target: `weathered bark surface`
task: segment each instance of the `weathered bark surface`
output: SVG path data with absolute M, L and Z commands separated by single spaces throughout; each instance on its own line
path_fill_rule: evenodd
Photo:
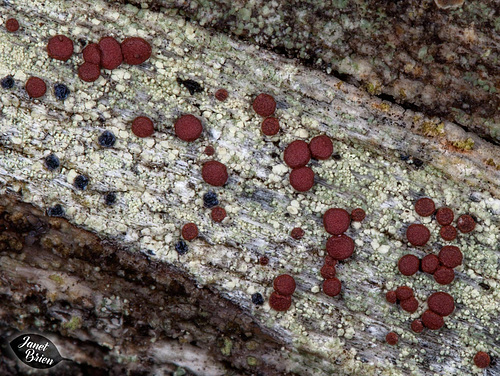
M 186 372 L 198 375 L 211 374 L 386 375 L 477 374 L 471 359 L 478 349 L 498 358 L 499 324 L 499 183 L 500 149 L 455 124 L 387 103 L 338 79 L 189 22 L 175 10 L 140 10 L 130 5 L 96 1 L 25 1 L 2 8 L 2 16 L 15 15 L 23 26 L 17 34 L 0 33 L 0 75 L 14 74 L 16 87 L 2 92 L 0 178 L 3 211 L 1 241 L 1 326 L 3 339 L 19 330 L 39 330 L 71 348 L 64 354 L 78 363 L 58 366 L 61 372 L 150 373 Z M 459 235 L 457 242 L 465 256 L 452 285 L 440 286 L 424 273 L 404 278 L 395 266 L 402 254 L 438 253 L 441 243 L 435 221 L 419 218 L 413 211 L 413 203 L 419 196 L 432 196 L 438 206 L 448 205 L 459 215 L 471 212 L 479 222 L 475 233 Z M 332 299 L 321 292 L 320 270 L 326 237 L 320 218 L 328 207 L 365 208 L 367 219 L 347 232 L 357 242 L 354 256 L 340 265 L 337 273 L 343 284 L 342 295 Z M 134 67 L 124 65 L 89 85 L 76 77 L 82 46 L 110 34 L 120 39 L 137 35 L 150 40 L 154 53 L 147 63 Z M 281 152 L 294 139 L 307 140 L 323 132 L 333 139 L 336 157 L 310 163 L 317 177 L 314 189 L 300 195 L 291 188 Z M 434 291 L 450 291 L 458 305 L 441 330 L 414 335 L 408 325 L 424 311 L 426 298 Z M 263 91 L 275 96 L 282 131 L 276 138 L 264 138 L 260 131 L 261 119 L 252 111 L 252 98 Z M 267 305 L 274 277 L 284 272 L 293 275 L 297 282 L 291 310 L 278 314 Z M 200 177 L 201 164 L 210 158 L 202 153 L 209 143 L 217 149 L 214 158 L 227 164 L 231 177 L 223 188 L 208 187 Z M 175 137 L 172 124 L 181 113 L 191 113 L 203 120 L 203 137 L 188 145 Z M 63 32 L 75 41 L 76 55 L 65 64 L 47 58 L 45 47 L 49 36 Z M 413 286 L 420 308 L 413 316 L 384 301 L 385 292 L 404 284 Z M 405 242 L 405 228 L 415 220 L 427 223 L 433 234 L 428 248 L 412 248 Z M 208 190 L 216 191 L 229 216 L 222 224 L 213 223 L 201 197 Z M 188 244 L 190 251 L 180 256 L 175 250 L 183 223 L 196 222 L 202 235 Z M 138 139 L 130 131 L 130 121 L 140 114 L 154 119 L 156 131 L 152 138 Z M 45 78 L 49 89 L 44 97 L 32 101 L 23 89 L 24 81 L 31 74 Z M 98 145 L 97 138 L 105 128 L 117 136 L 117 144 L 109 150 Z M 60 203 L 71 226 L 61 219 L 46 219 L 40 213 Z M 63 102 L 56 100 L 51 87 L 59 81 L 70 87 L 71 96 Z M 46 170 L 42 159 L 51 152 L 59 156 L 62 166 L 52 173 Z M 191 94 L 177 79 L 196 79 L 204 91 Z M 389 347 L 383 340 L 390 329 L 400 333 L 399 346 Z M 3 360 L 5 373 L 30 372 L 13 361 Z M 77 174 L 88 176 L 90 184 L 84 192 L 72 185 Z M 307 234 L 300 242 L 289 238 L 291 228 L 301 226 Z M 217 102 L 212 94 L 222 86 L 231 94 L 226 102 Z M 266 299 L 264 306 L 255 306 L 249 297 L 259 291 Z M 117 204 L 104 206 L 104 194 L 117 191 Z M 270 265 L 261 267 L 256 260 L 266 254 Z M 499 375 L 500 364 L 494 363 L 488 373 Z

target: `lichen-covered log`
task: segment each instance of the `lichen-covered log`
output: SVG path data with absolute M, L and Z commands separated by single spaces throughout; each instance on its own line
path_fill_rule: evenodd
M 254 355 L 234 350 L 245 346 L 213 333 L 215 323 L 207 325 L 209 350 L 195 350 L 221 367 L 211 373 L 220 375 L 232 368 L 243 374 L 261 373 L 384 375 L 477 374 L 472 358 L 481 349 L 498 358 L 499 316 L 499 181 L 500 152 L 496 146 L 452 123 L 390 104 L 331 76 L 188 22 L 174 10 L 157 11 L 98 1 L 21 1 L 2 9 L 2 17 L 17 16 L 22 26 L 18 33 L 0 33 L 0 75 L 13 74 L 16 86 L 2 93 L 0 180 L 2 193 L 14 192 L 43 211 L 61 204 L 68 222 L 120 245 L 116 248 L 75 246 L 76 257 L 56 246 L 56 256 L 82 259 L 79 270 L 62 262 L 54 274 L 50 265 L 33 266 L 41 276 L 48 270 L 71 292 L 65 279 L 84 272 L 101 251 L 106 257 L 131 257 L 129 283 L 119 272 L 95 270 L 92 275 L 103 283 L 81 284 L 103 296 L 101 310 L 125 317 L 126 308 L 105 299 L 102 285 L 109 279 L 115 296 L 127 296 L 137 283 L 137 303 L 158 316 L 144 325 L 142 336 L 166 345 L 126 349 L 114 345 L 113 334 L 142 327 L 139 319 L 129 324 L 111 320 L 111 326 L 99 325 L 92 315 L 82 316 L 82 321 L 48 311 L 58 324 L 51 331 L 63 334 L 61 341 L 86 341 L 100 355 L 104 346 L 111 346 L 104 370 L 124 351 L 121 363 L 133 368 L 133 351 L 145 354 L 153 347 L 155 356 L 147 359 L 151 371 L 159 364 L 177 364 L 167 349 L 179 347 L 171 338 L 184 338 L 188 344 L 195 328 L 190 325 L 193 298 L 203 306 L 219 295 L 236 306 L 225 303 L 223 312 L 247 312 L 249 328 L 261 326 L 268 339 L 254 330 L 256 350 L 269 340 L 269 347 Z M 479 222 L 474 233 L 460 235 L 454 243 L 464 251 L 464 264 L 456 269 L 455 282 L 444 287 L 425 273 L 405 278 L 396 269 L 397 260 L 407 252 L 420 256 L 438 252 L 441 244 L 437 222 L 417 216 L 412 208 L 418 197 L 431 196 L 438 206 L 450 206 L 457 215 L 469 213 Z M 341 263 L 337 271 L 343 285 L 341 296 L 332 298 L 322 293 L 320 272 L 327 236 L 320 219 L 329 207 L 364 208 L 368 218 L 347 230 L 357 245 L 353 257 Z M 128 36 L 141 36 L 153 44 L 153 56 L 140 66 L 123 65 L 91 84 L 80 81 L 76 74 L 82 46 L 110 34 L 121 40 Z M 311 163 L 317 179 L 313 189 L 302 194 L 293 190 L 288 181 L 289 170 L 282 159 L 284 147 L 296 138 L 307 141 L 321 133 L 333 139 L 335 158 Z M 409 323 L 426 309 L 425 299 L 435 290 L 452 293 L 458 306 L 440 331 L 411 332 Z M 261 118 L 251 109 L 254 96 L 265 91 L 277 99 L 281 133 L 269 138 L 260 133 Z M 275 313 L 267 303 L 275 276 L 284 272 L 293 275 L 298 284 L 290 311 Z M 169 270 L 177 270 L 180 279 L 179 314 L 184 324 L 173 329 L 167 325 L 175 311 L 161 316 L 155 306 L 167 301 Z M 174 121 L 185 112 L 201 118 L 204 129 L 201 139 L 189 144 L 178 139 L 173 132 Z M 45 48 L 48 38 L 61 32 L 76 41 L 76 55 L 65 63 L 48 58 Z M 418 311 L 411 315 L 385 301 L 385 292 L 403 284 L 413 287 L 420 305 Z M 230 180 L 222 187 L 209 187 L 200 176 L 202 162 L 213 158 L 228 165 Z M 428 248 L 409 246 L 404 235 L 408 224 L 421 221 L 433 232 Z M 203 193 L 213 190 L 229 216 L 221 223 L 214 223 L 203 203 Z M 138 139 L 130 130 L 131 120 L 140 115 L 152 117 L 156 131 L 151 138 Z M 29 99 L 22 86 L 30 74 L 44 78 L 50 89 L 43 98 Z M 196 222 L 201 236 L 188 243 L 188 252 L 180 255 L 175 248 L 183 224 Z M 9 290 L 3 290 L 9 303 L 2 316 L 3 328 L 25 329 L 10 313 L 17 308 Z M 105 129 L 114 133 L 118 140 L 112 148 L 103 148 L 96 140 Z M 55 98 L 51 87 L 60 81 L 68 86 L 72 94 L 63 102 Z M 5 256 L 6 271 L 21 267 L 29 258 L 17 259 L 10 249 Z M 62 167 L 48 171 L 43 158 L 52 152 L 59 157 Z M 88 312 L 84 302 L 72 302 L 66 309 L 76 314 Z M 390 346 L 383 341 L 391 329 L 400 335 L 398 346 Z M 220 87 L 228 89 L 229 99 L 219 103 L 212 94 Z M 73 184 L 80 173 L 89 179 L 88 187 L 82 191 Z M 203 90 L 190 92 L 182 83 L 186 78 L 197 82 Z M 298 225 L 306 231 L 303 239 L 293 240 L 289 232 Z M 266 299 L 264 306 L 255 306 L 249 297 L 259 291 Z M 32 272 L 28 266 L 8 274 L 10 281 Z M 116 191 L 117 203 L 105 206 L 105 195 Z M 59 292 L 56 281 L 47 285 L 47 294 Z M 159 273 L 141 267 L 142 263 L 158 265 Z M 211 144 L 216 154 L 210 158 L 202 152 Z M 271 260 L 265 267 L 256 260 L 265 254 Z M 181 365 L 189 365 L 191 350 L 186 351 Z M 500 364 L 492 364 L 489 374 L 499 374 Z M 62 331 L 63 322 L 80 329 Z M 189 371 L 199 375 L 207 372 L 193 366 Z M 193 283 L 208 294 L 194 294 Z M 29 286 L 20 286 L 22 301 Z M 81 363 L 102 367 L 82 358 Z M 272 352 L 280 343 L 281 353 Z

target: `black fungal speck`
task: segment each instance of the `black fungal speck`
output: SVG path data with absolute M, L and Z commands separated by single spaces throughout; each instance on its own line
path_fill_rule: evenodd
M 89 182 L 89 179 L 86 177 L 82 175 L 78 175 L 74 180 L 74 186 L 79 189 L 84 190 L 86 189 Z
M 414 166 L 418 168 L 422 167 L 424 163 L 421 159 L 417 158 L 413 158 L 413 162 Z
M 105 196 L 105 204 L 109 206 L 113 205 L 116 201 L 116 193 L 114 192 L 108 192 Z
M 60 100 L 64 100 L 69 96 L 70 92 L 69 88 L 66 85 L 62 84 L 55 84 L 54 87 L 54 93 L 57 99 Z
M 47 212 L 48 216 L 57 217 L 61 217 L 64 215 L 64 211 L 63 207 L 59 204 L 56 204 L 56 205 L 50 208 L 48 208 Z
M 408 161 L 410 157 L 409 155 L 405 154 L 400 154 L 400 160 L 404 161 Z
M 48 170 L 52 171 L 56 169 L 60 166 L 60 161 L 58 157 L 54 154 L 50 154 L 46 157 L 45 158 L 45 164 Z
M 491 287 L 487 284 L 483 282 L 480 282 L 479 284 L 481 288 L 486 289 L 484 290 L 489 290 L 490 288 Z
M 175 244 L 175 248 L 179 255 L 182 255 L 187 253 L 188 251 L 188 247 L 186 243 L 182 240 L 180 240 Z
M 252 294 L 251 298 L 253 303 L 256 305 L 262 305 L 264 304 L 264 300 L 263 296 L 259 293 L 258 292 L 253 294 Z
M 111 132 L 106 130 L 99 136 L 98 141 L 101 146 L 106 147 L 111 147 L 115 144 L 116 140 L 116 139 L 115 135 Z
M 216 206 L 220 204 L 219 203 L 216 192 L 210 191 L 206 193 L 205 193 L 203 197 L 204 202 L 204 206 L 208 208 L 211 208 Z
M 184 80 L 180 78 L 177 78 L 177 80 L 178 84 L 184 86 L 190 93 L 192 95 L 198 92 L 203 92 L 203 88 L 202 87 L 199 83 L 195 81 L 190 79 Z
M 11 75 L 7 75 L 9 76 L 4 77 L 1 82 L 1 85 L 3 89 L 10 89 L 13 87 L 15 83 L 13 78 Z
M 332 157 L 334 160 L 338 161 L 342 159 L 341 155 L 337 153 L 335 154 L 333 154 Z

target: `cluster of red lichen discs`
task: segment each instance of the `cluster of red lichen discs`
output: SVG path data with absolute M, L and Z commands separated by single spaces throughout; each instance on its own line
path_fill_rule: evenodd
M 285 311 L 289 309 L 291 305 L 292 301 L 291 297 L 294 292 L 296 288 L 296 283 L 293 277 L 287 274 L 283 274 L 275 278 L 273 284 L 274 290 L 269 299 L 269 303 L 272 308 L 277 311 Z

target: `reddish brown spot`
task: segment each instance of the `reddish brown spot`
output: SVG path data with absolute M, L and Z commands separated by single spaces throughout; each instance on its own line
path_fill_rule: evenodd
M 67 37 L 63 35 L 57 35 L 49 39 L 47 46 L 48 55 L 52 58 L 59 60 L 66 61 L 72 56 L 74 50 L 73 47 L 73 41 Z
M 292 229 L 291 233 L 291 237 L 297 240 L 301 239 L 304 235 L 305 233 L 303 229 L 299 227 L 296 227 Z
M 444 285 L 450 284 L 454 279 L 454 270 L 450 268 L 443 266 L 439 266 L 435 272 L 434 274 L 434 278 L 437 283 Z
M 414 295 L 413 289 L 407 286 L 401 286 L 396 289 L 396 295 L 398 300 L 401 301 L 403 301 L 412 298 Z
M 215 98 L 220 101 L 224 101 L 228 98 L 228 94 L 227 90 L 223 89 L 218 89 L 215 94 Z
M 419 258 L 413 255 L 409 254 L 407 254 L 400 258 L 399 262 L 398 263 L 398 268 L 401 273 L 406 276 L 410 276 L 414 274 L 419 270 L 420 262 Z
M 16 18 L 11 18 L 6 21 L 5 26 L 8 32 L 14 32 L 18 30 L 19 28 L 19 24 Z
M 457 231 L 455 227 L 450 225 L 446 225 L 448 226 L 443 226 L 440 230 L 440 235 L 443 239 L 447 241 L 451 241 L 455 239 L 457 235 Z
M 401 301 L 400 304 L 401 308 L 407 312 L 412 313 L 414 313 L 418 308 L 418 302 L 416 298 L 412 297 L 411 298 Z
M 257 114 L 263 117 L 271 116 L 275 111 L 276 107 L 276 103 L 274 99 L 271 95 L 265 94 L 260 94 L 253 100 L 253 108 Z
M 87 62 L 84 62 L 83 64 L 78 67 L 78 75 L 81 80 L 88 82 L 93 82 L 97 80 L 99 78 L 100 74 L 100 69 L 99 65 Z
M 487 368 L 490 364 L 491 360 L 489 355 L 486 352 L 478 351 L 474 357 L 474 362 L 477 367 L 482 368 Z
M 333 266 L 324 265 L 321 269 L 320 271 L 321 275 L 324 279 L 331 279 L 335 277 L 336 275 L 336 268 Z
M 454 218 L 454 212 L 450 208 L 444 207 L 443 208 L 439 208 L 436 213 L 436 219 L 440 225 L 446 226 L 451 224 Z
M 420 333 L 423 331 L 424 327 L 422 321 L 418 319 L 415 319 L 411 324 L 411 328 L 414 332 L 419 333 Z
M 309 190 L 313 187 L 314 183 L 314 173 L 312 169 L 304 166 L 305 167 L 294 168 L 291 172 L 289 176 L 290 185 L 297 191 L 301 192 L 305 192 Z
M 183 115 L 178 119 L 176 121 L 174 127 L 175 133 L 180 139 L 185 141 L 190 142 L 194 141 L 199 138 L 201 134 L 203 129 L 201 121 L 193 115 L 187 114 L 188 115 Z
M 396 345 L 398 342 L 398 335 L 394 332 L 389 332 L 386 336 L 386 342 L 390 345 Z
M 453 297 L 449 294 L 445 292 L 435 292 L 428 298 L 427 303 L 430 310 L 441 316 L 446 316 L 450 315 L 453 311 L 455 307 L 454 305 L 454 301 Z
M 292 299 L 291 301 L 291 296 L 287 296 L 281 295 L 276 292 L 273 292 L 270 297 L 269 302 L 270 307 L 277 311 L 285 311 L 289 309 L 291 305 Z
M 324 264 L 330 266 L 336 266 L 338 262 L 338 261 L 329 255 L 326 255 L 324 259 Z
M 225 218 L 227 213 L 226 212 L 224 208 L 218 206 L 211 209 L 211 217 L 214 222 L 222 222 Z
M 336 296 L 340 294 L 341 290 L 341 283 L 339 279 L 337 278 L 330 278 L 332 279 L 328 279 L 324 280 L 322 287 L 325 294 L 329 296 Z
M 98 44 L 96 43 L 90 43 L 84 48 L 82 52 L 83 54 L 83 59 L 87 62 L 98 65 L 100 65 L 101 57 L 101 51 Z
M 364 220 L 366 216 L 366 215 L 365 211 L 361 208 L 357 208 L 353 210 L 352 209 L 351 216 L 352 221 L 360 222 Z
M 423 256 L 425 257 L 421 260 L 421 265 L 422 271 L 426 273 L 433 274 L 436 270 L 439 265 L 439 259 L 436 255 L 430 254 L 430 255 Z
M 262 133 L 268 136 L 272 136 L 277 134 L 279 132 L 280 128 L 279 121 L 277 118 L 273 117 L 269 117 L 265 119 L 264 119 L 261 125 L 261 127 Z
M 412 245 L 417 246 L 421 246 L 426 244 L 430 237 L 430 232 L 427 227 L 421 224 L 413 224 L 408 227 L 406 234 L 408 240 Z
M 141 137 L 142 138 L 151 136 L 154 132 L 154 127 L 153 122 L 150 118 L 143 116 L 139 116 L 134 119 L 132 123 L 132 131 L 137 137 Z
M 211 156 L 215 154 L 215 150 L 213 146 L 209 145 L 205 147 L 204 152 L 207 156 Z
M 294 292 L 296 288 L 296 283 L 293 277 L 287 274 L 283 274 L 278 276 L 274 279 L 273 286 L 276 292 L 277 292 L 282 295 L 292 295 Z
M 187 223 L 182 227 L 182 231 L 181 231 L 183 239 L 190 241 L 194 239 L 198 236 L 198 229 L 195 223 Z
M 457 228 L 463 233 L 468 233 L 474 230 L 476 223 L 473 218 L 469 215 L 463 215 L 458 218 L 457 223 Z
M 386 293 L 386 299 L 389 303 L 393 304 L 396 303 L 397 299 L 397 296 L 395 291 L 391 290 Z
M 311 152 L 312 157 L 319 160 L 323 160 L 327 159 L 332 155 L 333 151 L 333 144 L 331 140 L 328 136 L 324 135 L 314 137 L 309 143 L 309 147 Z
M 332 208 L 327 210 L 324 214 L 323 219 L 323 224 L 327 232 L 332 235 L 339 235 L 345 232 L 349 228 L 350 222 L 350 218 L 349 214 L 346 210 L 339 208 Z
M 454 246 L 443 246 L 438 255 L 439 260 L 441 264 L 449 268 L 454 268 L 462 264 L 463 258 L 462 253 L 458 247 Z
M 116 68 L 123 62 L 123 57 L 120 44 L 113 37 L 107 36 L 109 37 L 104 37 L 99 41 L 99 45 L 101 52 L 101 60 L 100 64 L 103 68 L 111 70 Z
M 122 41 L 121 45 L 121 49 L 124 61 L 128 64 L 133 65 L 138 65 L 144 62 L 151 57 L 152 50 L 151 46 L 147 41 L 142 38 L 138 37 L 129 37 Z
M 354 248 L 354 241 L 348 236 L 343 234 L 338 236 L 332 236 L 327 240 L 326 249 L 329 255 L 333 258 L 337 260 L 343 260 L 349 258 L 353 254 Z
M 432 330 L 437 330 L 441 328 L 444 324 L 444 322 L 443 317 L 435 313 L 430 310 L 426 310 L 423 314 L 421 319 L 424 326 Z
M 25 85 L 25 88 L 28 94 L 31 98 L 37 98 L 43 96 L 46 92 L 46 86 L 45 82 L 41 79 L 37 77 L 30 77 L 27 81 Z
M 226 182 L 228 178 L 228 175 L 226 166 L 220 162 L 212 160 L 204 163 L 202 167 L 202 177 L 205 182 L 213 186 L 223 186 Z
M 287 165 L 292 168 L 296 168 L 304 166 L 309 162 L 310 158 L 310 151 L 308 145 L 305 141 L 300 140 L 296 140 L 289 144 L 286 148 L 284 152 L 284 160 Z
M 420 216 L 424 216 L 425 217 L 430 216 L 434 213 L 435 209 L 435 205 L 433 200 L 429 198 L 421 198 L 416 202 L 415 206 L 415 210 Z
M 269 258 L 266 256 L 261 256 L 259 259 L 259 261 L 260 265 L 264 266 L 268 265 L 269 261 Z

